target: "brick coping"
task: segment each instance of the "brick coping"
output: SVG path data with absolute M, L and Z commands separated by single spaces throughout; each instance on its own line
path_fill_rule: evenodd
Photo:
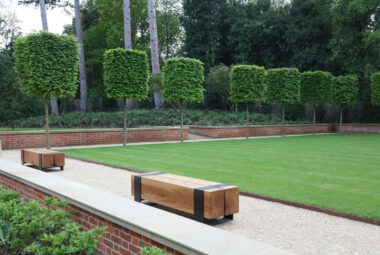
M 207 129 L 207 128 L 212 129 L 221 128 L 219 129 L 237 128 L 246 128 L 246 126 L 245 125 L 241 125 L 223 126 L 212 126 L 194 125 L 189 125 L 186 127 L 193 128 L 203 128 Z M 280 124 L 275 124 L 271 125 L 250 125 L 247 127 L 282 127 L 282 125 Z M 286 124 L 285 127 L 306 126 L 311 126 L 314 124 Z M 328 123 L 324 123 L 326 124 L 316 124 L 316 126 L 322 126 L 335 125 L 337 124 Z
M 123 131 L 123 128 L 99 128 L 97 129 L 74 129 L 50 130 L 49 132 L 50 134 L 65 133 L 83 133 L 114 132 L 119 132 Z M 129 128 L 128 127 L 127 132 L 136 131 L 149 131 L 154 130 L 152 131 L 173 130 L 180 130 L 180 127 L 174 126 L 156 126 L 158 127 L 153 127 L 133 128 Z M 0 131 L 0 135 L 4 135 L 23 134 L 45 134 L 45 130 L 34 130 L 26 131 L 28 130 L 24 131 Z M 188 129 L 188 127 L 184 127 L 183 129 Z
M 290 254 L 258 241 L 248 239 L 226 231 L 211 227 L 177 215 L 141 204 L 119 196 L 76 182 L 57 176 L 42 172 L 4 160 L 0 160 L 0 174 L 3 175 L 58 198 L 66 200 L 70 204 L 76 206 L 108 220 L 116 224 L 129 229 L 169 247 L 186 254 L 237 254 L 241 255 L 246 254 Z

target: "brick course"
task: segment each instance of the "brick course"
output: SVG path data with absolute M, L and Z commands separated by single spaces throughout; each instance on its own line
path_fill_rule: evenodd
M 76 213 L 72 216 L 72 220 L 81 226 L 86 231 L 97 226 L 101 227 L 105 226 L 107 227 L 106 232 L 98 246 L 98 255 L 138 255 L 142 247 L 147 246 L 149 247 L 154 245 L 162 249 L 167 253 L 171 253 L 174 255 L 184 255 L 184 254 L 157 242 L 147 237 L 130 230 L 110 221 L 76 206 L 71 205 L 66 209 L 71 209 Z M 20 193 L 20 196 L 26 201 L 28 201 L 33 198 L 43 204 L 44 197 L 50 196 L 44 192 L 1 174 L 0 175 L 0 185 L 4 188 L 13 190 Z
M 122 129 L 105 129 L 103 130 L 79 130 L 51 131 L 50 136 L 50 145 L 53 147 L 67 146 L 84 145 L 111 144 L 123 143 L 123 133 Z M 41 131 L 32 131 L 28 132 L 0 132 L 0 142 L 1 140 L 3 149 L 11 149 L 32 148 L 45 147 L 45 133 Z M 180 128 L 153 128 L 151 129 L 129 129 L 127 133 L 127 140 L 129 143 L 144 142 L 179 141 L 180 139 Z M 188 129 L 184 129 L 184 139 L 188 139 Z

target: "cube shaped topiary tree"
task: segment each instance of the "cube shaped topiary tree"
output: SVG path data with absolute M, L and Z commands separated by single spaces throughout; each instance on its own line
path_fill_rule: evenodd
M 333 80 L 333 92 L 332 103 L 340 108 L 340 119 L 339 132 L 341 132 L 342 127 L 342 123 L 343 107 L 347 105 L 353 104 L 356 101 L 358 92 L 358 80 L 356 75 L 348 75 L 346 76 L 342 76 L 334 77 Z
M 249 103 L 257 101 L 263 101 L 265 98 L 266 87 L 265 80 L 265 71 L 264 67 L 260 67 L 252 65 L 237 65 L 232 68 L 230 76 L 231 81 L 230 98 L 231 101 L 245 103 L 246 107 L 246 137 L 248 140 L 249 132 Z
M 58 35 L 43 31 L 41 32 L 18 38 L 15 45 L 16 64 L 15 65 L 19 85 L 22 92 L 29 95 L 43 97 L 45 105 L 46 125 L 46 147 L 50 149 L 49 136 L 49 107 L 48 102 L 50 97 L 54 96 L 58 98 L 70 96 L 74 96 L 77 90 L 78 70 L 78 45 L 74 37 Z
M 316 113 L 316 105 L 319 104 L 330 103 L 332 96 L 332 82 L 333 76 L 330 72 L 317 71 L 312 72 L 306 72 L 302 73 L 300 77 L 301 93 L 301 101 L 307 104 L 311 104 L 313 107 L 313 135 L 316 131 L 315 125 Z
M 380 72 L 377 72 L 371 76 L 371 103 L 374 105 L 380 105 Z
M 285 104 L 290 104 L 297 103 L 300 99 L 300 74 L 297 68 L 275 68 L 267 71 L 266 84 L 267 82 L 267 98 L 269 102 L 281 104 L 282 114 L 282 135 L 286 134 L 285 133 L 284 129 L 285 111 Z
M 108 98 L 123 99 L 124 101 L 124 107 L 123 144 L 125 146 L 127 142 L 127 100 L 141 100 L 147 97 L 149 89 L 148 80 L 149 82 L 149 68 L 148 59 L 146 53 L 138 50 L 127 50 L 120 48 L 115 49 L 106 50 L 104 57 L 104 81 L 106 94 Z
M 203 63 L 199 60 L 188 58 L 172 58 L 166 60 L 163 70 L 163 87 L 162 94 L 165 102 L 172 102 L 178 104 L 180 109 L 181 121 L 181 142 L 183 142 L 183 111 L 187 103 L 196 102 L 202 102 L 204 89 L 202 85 L 204 80 L 204 70 Z

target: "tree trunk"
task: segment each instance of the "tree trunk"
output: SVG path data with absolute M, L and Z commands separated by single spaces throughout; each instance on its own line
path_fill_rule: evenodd
M 180 113 L 181 123 L 180 134 L 181 144 L 183 141 L 183 103 L 181 99 L 180 106 Z
M 159 74 L 160 72 L 159 55 L 158 43 L 157 26 L 156 17 L 155 4 L 155 0 L 147 0 L 148 8 L 149 27 L 150 37 L 151 58 L 152 68 L 152 73 L 155 74 Z M 158 111 L 163 105 L 162 101 L 162 97 L 159 91 L 154 92 L 155 107 Z
M 340 118 L 339 133 L 343 132 L 342 131 L 342 122 L 343 108 L 341 108 L 340 111 Z
M 285 113 L 284 108 L 285 108 L 283 104 L 281 104 L 282 110 L 282 136 L 285 136 Z
M 80 15 L 80 5 L 79 0 L 74 0 L 75 8 L 75 25 L 76 31 L 77 41 L 79 45 L 79 51 L 78 55 L 79 59 L 80 84 L 80 109 L 83 113 L 87 111 L 87 79 L 85 61 L 83 42 L 83 38 L 82 34 L 83 34 Z
M 316 119 L 316 108 L 314 103 L 313 106 L 313 135 L 315 135 L 316 131 L 316 125 L 315 127 Z
M 124 39 L 125 49 L 132 49 L 132 43 L 131 28 L 131 24 L 130 5 L 130 0 L 124 0 L 123 5 L 124 26 Z
M 124 100 L 124 116 L 123 133 L 123 146 L 126 146 L 127 140 L 127 101 L 129 100 L 125 99 Z
M 248 139 L 249 135 L 249 106 L 247 102 L 246 104 L 246 139 Z
M 49 109 L 48 98 L 46 97 L 44 98 L 45 110 L 45 121 L 46 137 L 46 148 L 49 149 L 50 149 L 49 134 Z
M 40 7 L 41 19 L 42 23 L 42 27 L 44 31 L 48 31 L 48 27 L 47 16 L 46 11 L 45 0 L 41 0 L 39 1 Z M 57 114 L 58 112 L 58 107 L 57 100 L 55 97 L 51 97 L 51 110 L 52 114 Z

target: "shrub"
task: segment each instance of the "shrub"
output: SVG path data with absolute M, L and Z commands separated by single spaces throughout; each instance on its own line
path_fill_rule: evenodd
M 376 72 L 378 73 L 373 74 L 371 78 L 371 103 L 374 105 L 380 105 L 380 72 Z
M 333 82 L 333 92 L 332 103 L 340 107 L 340 126 L 339 131 L 341 131 L 342 122 L 343 108 L 345 105 L 349 105 L 355 103 L 357 97 L 358 91 L 358 80 L 356 76 L 354 75 L 349 75 L 345 76 L 342 76 L 334 77 Z
M 85 232 L 80 232 L 80 227 L 70 220 L 71 212 L 65 210 L 67 205 L 65 201 L 62 201 L 55 198 L 45 198 L 44 202 L 46 206 L 41 207 L 37 200 L 31 200 L 27 203 L 20 199 L 16 192 L 5 190 L 0 187 L 0 240 L 3 245 L 7 245 L 12 249 L 20 249 L 35 254 L 43 255 L 58 254 L 93 254 L 104 232 L 105 228 L 98 228 Z
M 141 255 L 172 255 L 171 253 L 167 254 L 165 254 L 163 250 L 159 248 L 155 247 L 157 246 L 153 246 L 149 248 L 147 247 L 142 248 L 142 250 L 140 252 Z
M 126 145 L 126 126 L 127 128 L 126 117 L 127 99 L 141 100 L 147 97 L 149 90 L 148 82 L 149 80 L 148 59 L 146 53 L 138 50 L 128 50 L 120 48 L 107 50 L 105 53 L 104 60 L 104 81 L 106 94 L 108 98 L 124 99 L 125 104 L 124 107 L 124 135 L 123 144 Z
M 282 112 L 282 135 L 284 135 L 284 130 L 285 108 L 285 104 L 293 104 L 299 101 L 300 97 L 300 74 L 297 68 L 275 68 L 267 71 L 267 80 L 266 78 L 267 86 L 267 98 L 269 102 L 281 104 Z
M 330 103 L 332 96 L 332 81 L 333 77 L 331 73 L 319 71 L 313 72 L 306 72 L 302 73 L 300 77 L 301 91 L 301 100 L 303 103 L 312 104 L 313 106 L 313 134 L 315 134 L 316 105 L 319 104 Z
M 230 100 L 234 102 L 241 102 L 246 104 L 246 137 L 248 140 L 249 132 L 248 126 L 249 124 L 249 103 L 256 101 L 264 101 L 265 97 L 266 86 L 264 82 L 265 80 L 265 69 L 262 67 L 246 65 L 237 65 L 232 68 L 231 73 L 231 81 Z
M 15 45 L 15 51 L 16 61 L 15 66 L 19 85 L 22 92 L 28 95 L 41 97 L 44 99 L 46 119 L 46 147 L 49 148 L 49 125 L 48 110 L 49 112 L 48 99 L 52 96 L 61 97 L 74 96 L 77 89 L 78 59 L 78 45 L 75 38 L 70 36 L 61 36 L 43 31 L 41 32 L 18 38 Z
M 185 104 L 193 102 L 202 102 L 204 89 L 202 86 L 204 79 L 204 70 L 203 63 L 199 60 L 188 58 L 173 58 L 165 61 L 165 64 L 163 70 L 163 88 L 162 95 L 165 102 L 173 102 L 179 105 L 181 117 L 181 142 L 183 142 L 183 115 Z

